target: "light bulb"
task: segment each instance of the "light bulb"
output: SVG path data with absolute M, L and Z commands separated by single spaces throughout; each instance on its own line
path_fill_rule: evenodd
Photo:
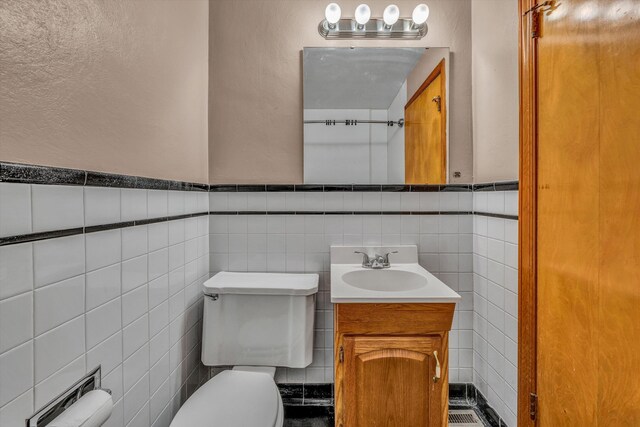
M 366 4 L 361 4 L 356 8 L 355 13 L 355 19 L 358 24 L 362 26 L 364 26 L 369 20 L 371 15 L 371 11 L 368 5 Z
M 385 24 L 390 27 L 392 26 L 398 21 L 400 12 L 398 6 L 397 6 L 393 4 L 386 7 L 383 13 L 383 19 Z
M 415 25 L 421 25 L 425 23 L 429 15 L 429 9 L 427 5 L 425 4 L 418 4 L 413 11 L 412 15 L 412 19 Z
M 325 12 L 325 17 L 328 23 L 332 25 L 334 25 L 340 20 L 341 16 L 341 9 L 339 5 L 335 3 L 331 3 L 326 7 Z

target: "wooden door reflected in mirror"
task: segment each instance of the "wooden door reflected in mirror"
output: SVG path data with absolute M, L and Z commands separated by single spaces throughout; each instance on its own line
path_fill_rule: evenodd
M 405 184 L 446 184 L 447 147 L 446 128 L 446 86 L 445 63 L 443 59 L 435 68 L 405 106 Z

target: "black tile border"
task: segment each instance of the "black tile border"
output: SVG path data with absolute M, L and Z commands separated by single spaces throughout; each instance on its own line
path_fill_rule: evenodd
M 208 213 L 214 216 L 243 216 L 256 215 L 279 216 L 309 215 L 320 216 L 333 216 L 337 215 L 352 216 L 364 215 L 403 216 L 414 216 L 437 215 L 474 215 L 473 211 L 212 211 Z M 494 214 L 485 214 L 489 216 Z
M 34 233 L 4 237 L 0 237 L 0 247 L 5 246 L 51 239 L 92 233 L 130 227 L 170 221 L 209 215 L 209 212 L 198 212 L 200 213 L 177 215 L 175 216 L 163 217 L 131 221 L 84 227 L 80 227 L 68 229 Z
M 68 229 L 33 233 L 21 235 L 10 236 L 4 237 L 0 237 L 0 247 L 5 246 L 23 243 L 33 242 L 43 240 L 72 236 L 82 234 L 84 233 L 84 227 Z
M 519 181 L 499 181 L 497 182 L 485 183 L 481 183 L 473 184 L 473 191 L 476 192 L 499 191 L 519 191 Z
M 334 383 L 310 384 L 296 384 L 284 383 L 278 385 L 285 408 L 289 410 L 290 415 L 295 418 L 323 416 L 333 413 Z M 472 383 L 449 383 L 449 409 L 475 409 L 485 424 L 492 427 L 507 427 L 506 422 L 498 416 L 495 410 L 491 408 L 484 396 Z
M 4 162 L 0 162 L 0 182 L 35 184 L 52 185 L 88 186 L 115 188 L 161 190 L 192 191 L 209 192 L 209 184 L 184 182 L 126 175 L 44 166 Z
M 467 390 L 466 383 L 450 383 L 449 386 L 449 399 L 462 399 L 467 397 Z
M 334 418 L 334 409 L 333 405 L 313 405 L 289 404 L 283 403 L 284 411 L 284 416 L 285 420 L 294 420 L 298 419 L 303 420 L 326 420 L 327 425 L 333 426 L 335 421 Z M 312 425 L 306 423 L 303 425 Z
M 2 162 L 0 165 L 0 182 L 13 182 L 18 183 L 41 184 L 70 185 L 83 186 L 86 181 L 86 171 L 80 170 L 52 167 Z
M 88 186 L 161 190 L 217 192 L 369 192 L 463 192 L 486 191 L 516 191 L 519 187 L 518 181 L 507 181 L 487 183 L 469 184 L 423 185 L 387 185 L 331 184 L 267 184 L 263 185 L 241 184 L 213 184 L 213 185 L 117 174 L 101 172 L 8 162 L 0 162 L 0 182 L 7 182 L 35 184 Z
M 260 185 L 224 184 L 211 184 L 209 192 L 225 192 L 229 193 L 244 192 L 349 192 L 384 192 L 388 193 L 409 192 L 472 192 L 473 184 L 422 185 L 376 185 L 354 184 L 330 184 L 326 185 L 318 184 L 269 184 L 264 186 Z
M 214 184 L 210 185 L 210 192 L 469 192 L 480 191 L 484 192 L 493 191 L 516 191 L 520 188 L 518 181 L 503 181 L 501 182 L 471 184 L 456 184 L 434 185 L 427 184 L 417 185 L 394 185 L 386 184 L 382 185 L 370 184 L 329 184 L 325 185 L 321 184 L 278 184 L 256 185 L 228 184 Z
M 488 403 L 486 399 L 478 389 L 472 384 L 473 388 L 471 391 L 475 394 L 474 395 L 475 403 L 477 408 L 484 419 L 483 421 L 492 427 L 508 427 L 506 423 L 496 412 Z
M 303 397 L 305 400 L 310 399 L 329 399 L 333 398 L 334 393 L 333 388 L 333 383 L 321 383 L 319 384 L 305 384 L 303 391 Z
M 247 216 L 256 215 L 279 216 L 294 216 L 298 215 L 331 216 L 341 215 L 346 216 L 356 216 L 361 215 L 368 216 L 372 215 L 395 216 L 418 216 L 441 215 L 477 215 L 512 220 L 518 220 L 518 215 L 513 215 L 492 213 L 469 211 L 210 211 L 209 214 L 213 216 Z
M 518 220 L 518 215 L 499 214 L 495 213 L 479 212 L 473 212 L 473 214 L 483 216 L 496 218 L 512 220 Z

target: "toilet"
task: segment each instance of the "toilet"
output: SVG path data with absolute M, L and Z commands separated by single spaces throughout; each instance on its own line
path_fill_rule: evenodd
M 205 282 L 204 287 L 205 296 L 203 318 L 202 361 L 205 366 L 234 366 L 231 370 L 223 371 L 205 383 L 188 398 L 171 422 L 170 427 L 216 426 L 235 427 L 282 427 L 284 418 L 284 410 L 282 400 L 274 379 L 276 367 L 304 368 L 312 362 L 315 302 L 319 279 L 317 274 L 255 273 L 220 272 Z

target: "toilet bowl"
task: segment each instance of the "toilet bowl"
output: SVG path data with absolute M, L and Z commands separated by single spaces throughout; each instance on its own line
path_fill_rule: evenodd
M 175 415 L 170 427 L 282 427 L 284 420 L 283 403 L 275 381 L 275 366 L 303 368 L 312 363 L 313 343 L 313 326 L 315 315 L 315 297 L 318 287 L 318 274 L 238 273 L 220 272 L 204 283 L 205 301 L 203 315 L 202 361 L 205 366 L 225 366 L 234 365 L 234 369 L 224 371 L 213 377 L 192 394 Z
M 181 407 L 169 427 L 206 427 L 211 426 L 240 427 L 282 427 L 284 418 L 284 410 L 281 397 L 272 375 L 267 372 L 256 370 L 244 370 L 240 368 L 235 368 L 220 373 L 201 386 Z

